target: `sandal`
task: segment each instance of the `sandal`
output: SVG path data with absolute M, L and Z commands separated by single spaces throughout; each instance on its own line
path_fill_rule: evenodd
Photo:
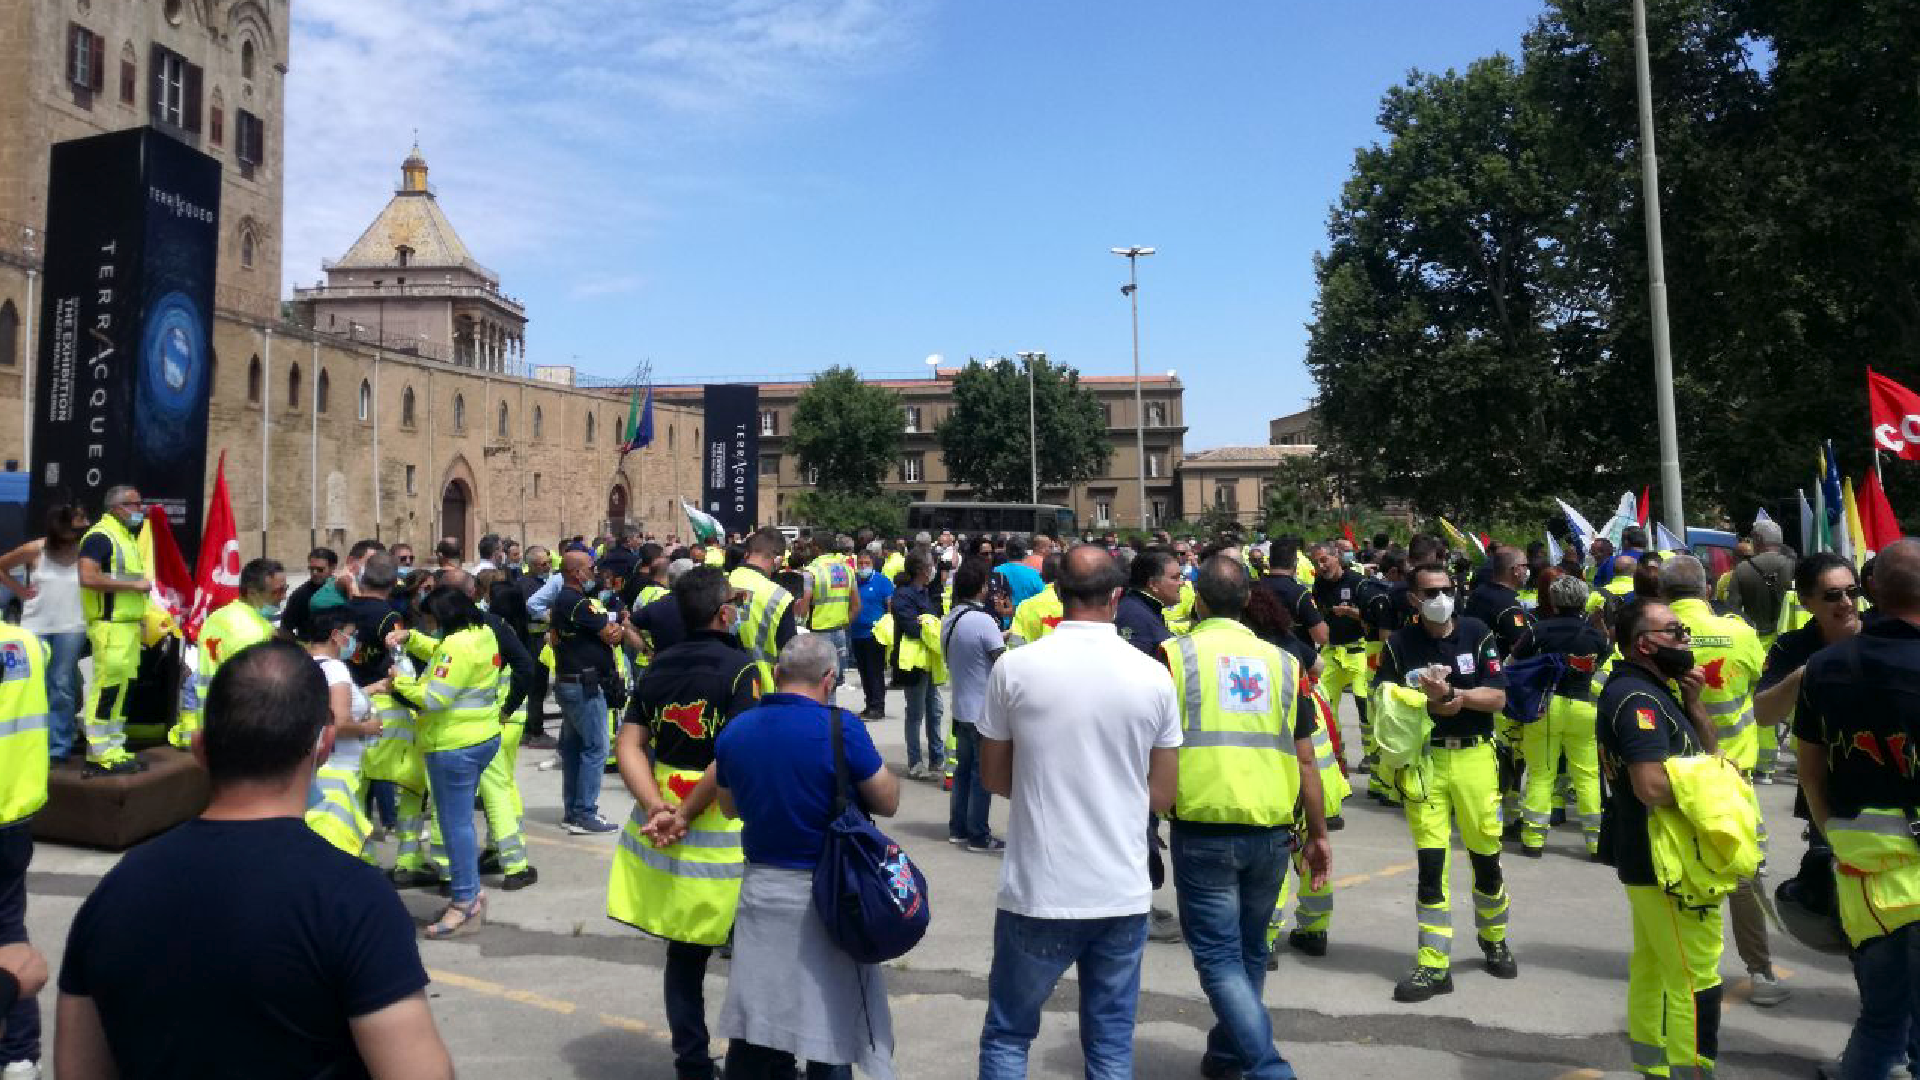
M 424 929 L 424 936 L 431 940 L 442 940 L 475 933 L 484 925 L 486 906 L 484 894 L 465 904 L 450 903 L 437 920 Z

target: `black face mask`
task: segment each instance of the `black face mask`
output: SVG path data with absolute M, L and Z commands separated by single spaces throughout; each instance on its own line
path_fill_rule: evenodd
M 1695 665 L 1694 654 L 1691 649 L 1665 645 L 1659 645 L 1652 658 L 1656 667 L 1667 678 L 1677 680 L 1692 670 Z

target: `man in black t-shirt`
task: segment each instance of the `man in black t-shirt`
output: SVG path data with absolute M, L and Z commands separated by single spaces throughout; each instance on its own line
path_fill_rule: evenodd
M 86 899 L 72 923 L 60 972 L 56 1055 L 62 1075 L 253 1080 L 316 1077 L 451 1080 L 453 1067 L 429 1009 L 413 920 L 377 869 L 338 850 L 306 826 L 303 816 L 314 771 L 332 749 L 333 729 L 326 679 L 305 651 L 288 642 L 271 640 L 245 648 L 223 663 L 208 691 L 203 732 L 192 750 L 210 774 L 211 802 L 204 815 L 130 851 Z
M 1627 995 L 1628 1031 L 1633 1059 L 1643 1070 L 1664 1064 L 1676 1075 L 1708 1075 L 1717 1052 L 1722 989 L 1718 968 L 1723 946 L 1721 907 L 1689 908 L 1659 885 L 1653 870 L 1648 820 L 1651 807 L 1675 805 L 1665 763 L 1670 757 L 1714 751 L 1716 727 L 1699 702 L 1706 674 L 1694 665 L 1689 634 L 1670 608 L 1658 602 L 1638 602 L 1623 609 L 1616 621 L 1616 643 L 1621 655 L 1596 707 L 1600 764 L 1609 795 L 1601 838 L 1601 856 L 1614 867 L 1628 897 L 1633 938 Z M 1676 700 L 1668 682 L 1679 681 L 1684 701 Z
M 563 825 L 571 835 L 604 834 L 619 831 L 619 826 L 603 818 L 597 811 L 601 780 L 609 750 L 608 704 L 603 685 L 618 677 L 612 648 L 626 641 L 629 633 L 603 602 L 611 593 L 594 589 L 594 568 L 590 554 L 576 550 L 564 555 L 561 572 L 565 582 L 549 609 L 556 665 L 552 688 L 563 714 L 559 751 L 563 793 Z
M 733 633 L 733 587 L 720 569 L 700 566 L 681 575 L 669 600 L 679 607 L 681 622 L 695 629 L 684 641 L 660 651 L 638 681 L 618 736 L 621 776 L 636 802 L 615 866 L 608 901 L 608 915 L 667 941 L 663 993 L 677 1077 L 709 1080 L 716 1075 L 705 1020 L 703 980 L 714 947 L 726 941 L 739 885 L 710 869 L 743 866 L 738 823 L 712 808 L 714 742 L 729 720 L 758 702 L 758 670 Z M 685 837 L 669 837 L 677 806 L 699 844 L 682 847 Z
M 1473 869 L 1473 895 L 1479 941 L 1488 972 L 1499 978 L 1516 978 L 1518 968 L 1506 940 L 1509 903 L 1499 861 L 1501 839 L 1499 773 L 1493 742 L 1493 715 L 1505 705 L 1507 682 L 1499 649 L 1491 630 L 1475 619 L 1454 616 L 1456 588 L 1449 572 L 1435 563 L 1414 570 L 1409 593 L 1420 606 L 1420 623 L 1393 633 L 1383 650 L 1377 679 L 1424 691 L 1433 727 L 1426 755 L 1417 765 L 1402 769 L 1394 781 L 1404 799 L 1418 864 L 1416 900 L 1419 929 L 1417 967 L 1395 987 L 1395 1000 L 1415 1003 L 1452 990 L 1450 967 L 1452 932 L 1448 871 L 1451 832 L 1456 822 Z
M 1267 574 L 1259 580 L 1260 586 L 1269 590 L 1293 616 L 1295 633 L 1303 641 L 1317 648 L 1325 645 L 1330 637 L 1324 617 L 1309 587 L 1297 580 L 1298 557 L 1301 546 L 1300 537 L 1284 536 L 1272 541 L 1269 548 Z
M 1325 665 L 1318 686 L 1334 717 L 1338 717 L 1343 695 L 1351 689 L 1361 729 L 1363 746 L 1371 740 L 1371 727 L 1366 704 L 1369 685 L 1369 664 L 1366 622 L 1363 609 L 1373 591 L 1360 573 L 1343 564 L 1339 550 L 1329 543 L 1316 543 L 1309 548 L 1309 558 L 1316 570 L 1311 592 L 1315 606 L 1325 618 L 1329 637 L 1321 653 Z

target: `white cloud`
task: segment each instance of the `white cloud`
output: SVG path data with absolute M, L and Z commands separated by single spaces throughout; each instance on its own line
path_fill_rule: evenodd
M 448 213 L 478 258 L 504 273 L 513 292 L 513 263 L 566 250 L 565 262 L 592 266 L 630 262 L 637 232 L 671 209 L 672 191 L 649 187 L 650 166 L 672 166 L 681 192 L 700 166 L 686 157 L 692 145 L 754 130 L 768 111 L 825 110 L 850 82 L 905 62 L 925 18 L 927 0 L 441 0 L 305 0 L 295 5 L 287 104 L 284 275 L 290 284 L 317 279 L 322 258 L 342 255 L 386 201 L 416 129 Z M 601 289 L 605 282 L 582 282 L 573 291 Z

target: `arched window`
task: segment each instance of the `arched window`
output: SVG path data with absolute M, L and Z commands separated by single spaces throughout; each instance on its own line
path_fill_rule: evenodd
M 616 417 L 616 429 L 614 442 L 616 446 L 624 445 L 626 437 L 624 423 L 625 425 L 625 417 Z
M 330 377 L 327 371 L 323 368 L 318 375 L 315 392 L 315 409 L 323 415 L 329 411 L 330 386 Z
M 586 443 L 589 445 L 593 444 L 595 440 L 597 418 L 593 413 L 589 412 L 586 417 Z
M 240 244 L 240 254 L 242 267 L 250 269 L 254 267 L 256 248 L 255 240 L 251 229 L 242 228 Z
M 537 500 L 540 496 L 541 478 L 541 474 L 537 472 L 533 474 L 532 483 L 532 496 Z
M 455 432 L 462 432 L 465 428 L 465 411 L 464 398 L 462 394 L 456 393 L 453 410 L 453 426 Z
M 506 402 L 500 402 L 497 414 L 497 437 L 502 440 L 506 440 L 509 436 L 509 411 Z
M 19 352 L 21 347 L 19 342 L 20 320 L 16 307 L 11 300 L 0 302 L 0 366 L 13 367 L 19 362 Z
M 363 421 L 369 419 L 371 411 L 372 392 L 369 381 L 363 380 L 360 386 L 358 396 L 358 419 Z
M 243 38 L 241 49 L 241 73 L 244 79 L 252 79 L 255 74 L 256 58 L 254 44 L 250 38 Z
M 301 375 L 298 363 L 292 363 L 289 368 L 287 379 L 287 395 L 286 402 L 288 409 L 298 408 L 300 399 L 301 387 Z
M 247 399 L 250 404 L 259 404 L 262 400 L 262 368 L 260 358 L 256 354 L 250 359 L 247 376 Z
M 669 451 L 673 451 L 675 440 L 675 432 L 673 427 L 669 424 L 668 433 L 667 446 Z
M 410 428 L 415 425 L 415 395 L 411 387 L 406 387 L 403 393 L 401 425 Z
M 533 438 L 537 440 L 541 438 L 543 434 L 543 411 L 540 405 L 536 405 L 533 417 Z

